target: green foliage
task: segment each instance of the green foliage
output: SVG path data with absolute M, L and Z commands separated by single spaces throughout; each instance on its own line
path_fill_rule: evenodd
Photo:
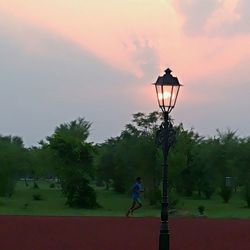
M 124 193 L 128 190 L 129 190 L 131 186 L 134 181 L 136 173 L 135 174 L 136 166 L 136 158 L 137 152 L 135 151 L 134 144 L 136 143 L 136 139 L 132 137 L 127 137 L 125 138 L 121 138 L 117 141 L 115 154 L 114 157 L 115 166 L 113 176 L 113 186 L 115 191 L 120 193 Z
M 56 176 L 55 168 L 57 167 L 58 163 L 58 158 L 51 149 L 45 142 L 41 141 L 39 147 L 33 147 L 29 149 L 28 150 L 28 156 L 27 165 L 25 170 L 22 175 L 25 176 L 23 177 L 29 176 L 35 179 L 44 178 L 52 178 Z
M 229 201 L 232 197 L 233 192 L 231 187 L 228 187 L 223 185 L 221 188 L 220 192 L 219 193 L 225 203 L 228 203 Z
M 36 181 L 34 181 L 33 186 L 34 189 L 39 189 L 39 186 Z
M 90 154 L 91 148 L 91 144 L 87 143 L 86 140 L 89 135 L 89 129 L 91 125 L 90 123 L 86 121 L 82 118 L 77 118 L 79 119 L 69 122 L 71 123 L 66 123 L 62 124 L 56 128 L 54 133 L 51 137 L 47 137 L 49 144 L 50 148 L 56 151 L 58 155 L 64 162 L 69 163 L 75 162 L 80 163 L 85 162 L 85 169 L 91 167 L 92 155 Z
M 155 134 L 162 120 L 161 113 L 153 112 L 146 114 L 140 112 L 133 115 L 131 123 L 127 124 L 124 129 L 118 137 L 108 139 L 105 143 L 94 145 L 86 141 L 89 135 L 90 123 L 81 118 L 71 122 L 62 124 L 56 128 L 52 136 L 48 137 L 46 141 L 41 141 L 38 147 L 24 148 L 22 138 L 15 136 L 0 136 L 0 196 L 10 196 L 14 194 L 16 180 L 20 178 L 33 179 L 36 183 L 41 178 L 59 178 L 65 195 L 70 206 L 95 207 L 97 203 L 95 193 L 90 185 L 92 181 L 106 186 L 107 190 L 112 186 L 116 192 L 127 194 L 136 176 L 141 176 L 147 191 L 146 197 L 151 204 L 158 203 L 158 191 L 161 187 L 162 177 L 162 150 L 155 147 Z M 248 182 L 250 174 L 250 137 L 240 138 L 236 135 L 236 132 L 229 129 L 225 131 L 217 130 L 217 135 L 209 138 L 204 138 L 195 133 L 193 129 L 189 130 L 185 129 L 182 124 L 175 124 L 176 142 L 168 154 L 169 188 L 177 191 L 178 195 L 191 197 L 197 193 L 200 199 L 211 199 L 216 195 L 215 191 L 220 189 L 225 176 L 232 177 L 235 189 L 244 190 L 243 200 L 249 205 L 249 193 Z M 230 191 L 223 188 L 220 193 L 224 200 L 230 199 Z M 29 183 L 32 188 L 33 181 Z
M 154 188 L 156 189 L 151 190 L 148 192 L 148 196 L 149 204 L 152 205 L 160 205 L 161 201 L 161 190 L 158 188 Z
M 243 189 L 243 198 L 246 202 L 247 203 L 247 207 L 250 208 L 250 182 L 248 181 L 247 181 L 244 186 Z
M 204 215 L 205 207 L 204 205 L 199 205 L 198 208 L 197 208 L 200 215 Z
M 146 115 L 143 113 L 138 113 L 133 115 L 133 119 L 131 124 L 126 125 L 126 129 L 121 133 L 120 140 L 120 145 L 122 144 L 121 150 L 117 153 L 119 158 L 118 162 L 124 162 L 123 166 L 127 169 L 127 176 L 126 180 L 130 182 L 134 181 L 136 176 L 142 176 L 144 184 L 150 192 L 155 192 L 159 187 L 160 182 L 161 178 L 161 166 L 159 156 L 159 151 L 155 145 L 155 136 L 159 123 L 161 119 L 161 114 L 157 112 L 153 112 Z
M 1 197 L 0 202 L 0 214 L 19 215 L 42 215 L 65 216 L 124 216 L 124 212 L 131 203 L 131 197 L 127 194 L 119 194 L 110 189 L 109 191 L 104 188 L 96 188 L 95 190 L 97 194 L 98 202 L 102 207 L 97 209 L 81 209 L 65 206 L 66 197 L 63 196 L 60 188 L 50 189 L 48 181 L 38 181 L 40 188 L 38 192 L 26 187 L 24 181 L 18 181 L 16 185 L 15 191 L 10 198 L 5 197 Z M 249 219 L 250 217 L 249 209 L 246 209 L 245 202 L 242 198 L 241 190 L 240 189 L 234 194 L 229 204 L 221 203 L 221 197 L 216 194 L 209 200 L 205 200 L 197 196 L 189 197 L 179 196 L 177 197 L 179 201 L 175 208 L 175 215 L 196 216 L 197 214 L 197 209 L 201 204 L 207 209 L 205 210 L 207 218 L 236 218 Z M 143 208 L 139 210 L 137 216 L 151 216 L 159 218 L 161 209 L 160 206 L 150 206 L 147 200 L 143 200 Z M 40 201 L 36 201 L 32 198 L 34 193 L 40 193 L 43 199 Z M 171 190 L 169 199 L 171 204 L 171 193 L 175 190 Z
M 152 205 L 156 206 L 156 207 L 160 208 L 162 199 L 162 193 L 160 189 L 158 188 L 159 189 L 150 190 L 147 195 L 148 196 L 149 204 Z M 179 202 L 179 197 L 177 193 L 176 193 L 172 188 L 168 194 L 169 209 L 176 209 L 177 205 Z
M 58 175 L 61 181 L 63 192 L 67 198 L 67 204 L 72 207 L 94 208 L 98 206 L 96 199 L 95 191 L 89 186 L 89 181 L 93 173 L 92 161 L 93 159 L 93 148 L 91 144 L 86 142 L 86 140 L 89 134 L 90 123 L 81 118 L 77 120 L 63 124 L 56 128 L 54 133 L 52 136 L 47 138 L 49 144 L 49 148 L 55 152 L 60 162 L 56 169 Z
M 179 202 L 179 197 L 177 193 L 176 193 L 172 188 L 169 193 L 169 208 L 172 209 L 176 209 L 177 206 Z
M 217 150 L 217 142 L 211 139 L 202 139 L 195 145 L 193 153 L 192 175 L 192 179 L 195 180 L 195 184 L 196 188 L 200 195 L 201 196 L 203 195 L 206 199 L 210 199 L 213 194 L 215 191 L 217 184 L 217 178 L 216 171 L 217 171 L 215 167 L 219 164 L 217 161 L 217 155 L 218 157 Z
M 97 179 L 103 181 L 107 184 L 112 183 L 114 190 L 120 193 L 126 193 L 129 189 L 137 176 L 142 176 L 145 185 L 149 190 L 153 190 L 159 187 L 161 171 L 158 154 L 159 154 L 158 150 L 155 146 L 155 134 L 160 118 L 160 114 L 157 112 L 153 112 L 148 115 L 141 113 L 134 114 L 133 117 L 132 123 L 126 125 L 125 129 L 119 137 L 110 139 L 98 147 L 97 159 L 95 163 L 97 171 L 96 172 L 98 176 Z
M 40 201 L 42 200 L 42 197 L 40 193 L 35 193 L 37 194 L 33 194 L 32 198 L 33 196 L 33 200 Z
M 12 196 L 12 195 L 14 191 L 16 181 L 14 177 L 11 175 L 7 175 L 9 174 L 5 172 L 0 174 L 3 176 L 0 176 L 0 196 L 8 196 L 8 197 Z
M 106 185 L 106 189 L 110 189 L 109 188 L 111 184 L 111 180 L 114 179 L 114 170 L 116 166 L 115 162 L 115 158 L 116 146 L 117 143 L 115 139 L 109 139 L 109 140 L 101 145 L 97 145 L 96 148 L 96 152 L 94 160 L 94 163 L 96 171 L 96 179 L 97 183 L 103 183 Z
M 67 203 L 70 207 L 83 208 L 98 208 L 99 206 L 97 203 L 96 198 L 97 200 L 96 194 L 93 188 L 88 185 L 89 184 L 87 180 L 83 178 L 79 178 L 79 180 L 76 180 L 77 185 L 72 185 L 72 182 L 67 188 L 67 200 L 66 205 Z
M 194 190 L 194 186 L 193 157 L 194 159 L 193 152 L 195 147 L 200 138 L 193 130 L 189 131 L 184 129 L 182 124 L 175 127 L 176 133 L 176 142 L 174 146 L 170 151 L 169 156 L 169 185 L 172 187 L 176 187 L 177 191 L 182 194 L 190 196 Z
M 215 187 L 211 186 L 211 184 L 204 182 L 202 186 L 200 186 L 200 191 L 204 196 L 206 199 L 210 199 L 212 195 L 213 195 L 215 191 Z
M 48 186 L 51 188 L 55 188 L 55 183 L 52 183 Z
M 22 139 L 19 137 L 13 136 L 15 137 L 9 136 L 0 136 L 0 196 L 10 196 L 13 194 L 17 177 L 18 177 L 18 169 L 22 167 L 24 162 L 24 160 L 25 148 L 24 150 Z

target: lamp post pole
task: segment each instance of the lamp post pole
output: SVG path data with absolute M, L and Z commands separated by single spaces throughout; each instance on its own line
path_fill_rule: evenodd
M 169 250 L 169 236 L 168 213 L 168 209 L 169 205 L 168 196 L 168 162 L 167 164 L 168 157 L 168 153 L 170 148 L 173 144 L 175 140 L 175 132 L 169 116 L 169 114 L 166 110 L 164 113 L 163 111 L 164 120 L 157 135 L 158 147 L 159 145 L 162 149 L 163 155 L 163 160 L 162 171 L 163 169 L 162 178 L 163 187 L 162 191 L 162 195 L 161 218 L 161 224 L 160 228 L 159 245 L 159 250 Z
M 162 176 L 163 189 L 162 194 L 161 219 L 160 233 L 159 240 L 159 250 L 169 250 L 170 248 L 169 240 L 170 232 L 169 234 L 168 214 L 169 203 L 168 198 L 168 153 L 170 148 L 173 144 L 175 140 L 175 132 L 169 115 L 171 111 L 175 105 L 181 84 L 179 83 L 178 78 L 171 75 L 171 69 L 166 69 L 164 75 L 159 77 L 154 85 L 155 85 L 158 101 L 159 106 L 163 113 L 163 121 L 156 135 L 156 140 L 157 146 L 161 147 L 163 154 L 163 163 L 162 167 L 163 171 Z

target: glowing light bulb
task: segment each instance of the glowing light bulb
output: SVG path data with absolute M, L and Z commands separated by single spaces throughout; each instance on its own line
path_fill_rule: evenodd
M 170 98 L 171 97 L 171 93 L 170 93 L 166 91 L 167 92 L 162 93 L 164 94 L 160 93 L 158 95 L 159 99 L 162 100 L 164 99 L 165 100 Z M 173 94 L 171 99 L 174 100 L 175 96 L 174 94 Z

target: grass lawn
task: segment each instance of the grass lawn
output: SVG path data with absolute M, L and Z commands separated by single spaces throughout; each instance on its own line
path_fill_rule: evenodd
M 131 202 L 130 195 L 118 194 L 112 191 L 108 191 L 102 188 L 96 188 L 98 202 L 102 207 L 102 208 L 90 210 L 84 209 L 73 209 L 65 205 L 66 200 L 63 196 L 60 189 L 58 187 L 54 188 L 49 188 L 50 182 L 38 182 L 40 189 L 34 189 L 31 182 L 28 188 L 23 181 L 18 181 L 15 192 L 12 197 L 8 198 L 0 197 L 0 214 L 11 215 L 43 215 L 80 216 L 124 216 Z M 178 212 L 179 215 L 190 216 L 197 216 L 198 212 L 197 207 L 201 205 L 205 206 L 205 214 L 210 218 L 246 218 L 250 219 L 250 209 L 245 207 L 245 203 L 242 199 L 239 194 L 235 194 L 228 204 L 223 203 L 220 197 L 215 195 L 211 200 L 203 200 L 196 198 L 187 198 L 181 197 L 177 206 Z M 148 205 L 144 199 L 142 209 L 135 213 L 135 216 L 151 216 L 156 217 L 160 216 L 160 208 L 156 208 Z M 43 200 L 33 200 L 33 194 L 40 194 Z
M 182 197 L 178 205 L 178 208 L 187 211 L 193 215 L 198 214 L 198 206 L 203 205 L 205 208 L 205 214 L 210 218 L 231 218 L 231 219 L 235 218 L 250 219 L 250 208 L 246 208 L 246 202 L 242 199 L 241 194 L 237 193 L 234 193 L 232 199 L 228 202 L 230 203 L 224 203 L 223 204 L 222 199 L 219 195 L 215 195 L 209 200 L 202 200 L 197 198 L 191 197 L 193 198 L 184 198 Z
M 65 205 L 66 200 L 59 188 L 49 188 L 50 182 L 37 182 L 39 186 L 39 189 L 33 189 L 33 182 L 30 183 L 29 187 L 26 187 L 24 181 L 19 181 L 16 187 L 15 192 L 11 198 L 0 197 L 0 214 L 13 215 L 58 215 L 73 216 L 77 215 L 96 216 L 124 216 L 131 202 L 130 196 L 123 194 L 118 194 L 112 191 L 108 191 L 102 188 L 96 188 L 98 203 L 103 207 L 98 209 L 79 209 L 71 208 Z M 145 201 L 144 208 L 136 213 L 139 216 L 160 216 L 160 210 L 153 207 L 148 206 Z M 34 194 L 40 194 L 43 200 L 34 200 L 33 197 Z

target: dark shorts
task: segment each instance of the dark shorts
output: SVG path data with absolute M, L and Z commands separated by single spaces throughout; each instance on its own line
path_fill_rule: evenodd
M 133 202 L 138 204 L 142 205 L 142 203 L 140 199 L 141 198 L 133 198 Z

